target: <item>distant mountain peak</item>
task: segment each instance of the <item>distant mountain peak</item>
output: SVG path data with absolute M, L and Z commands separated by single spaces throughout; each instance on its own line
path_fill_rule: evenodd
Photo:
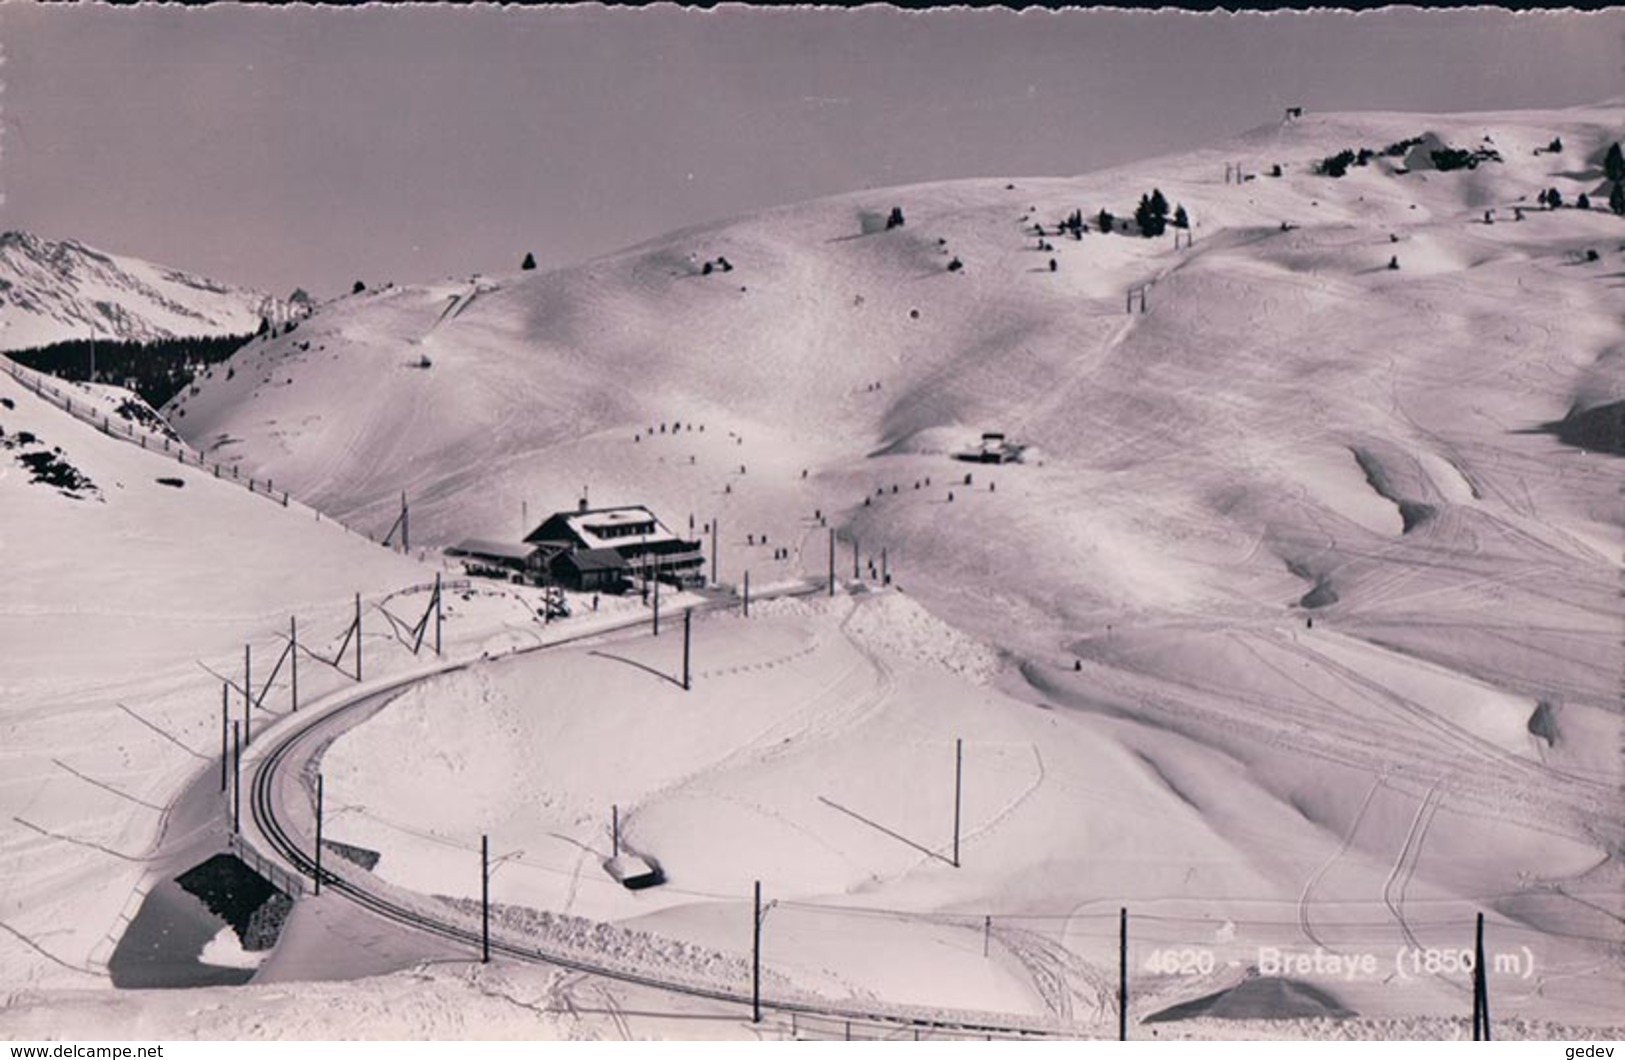
M 277 324 L 306 314 L 310 307 L 178 269 L 103 251 L 74 239 L 49 240 L 27 231 L 12 229 L 0 234 L 0 350 L 18 350 L 91 337 L 140 341 L 183 337 L 252 334 L 265 318 Z

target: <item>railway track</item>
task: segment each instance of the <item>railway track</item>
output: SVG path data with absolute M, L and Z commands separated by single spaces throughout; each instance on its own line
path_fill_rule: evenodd
M 315 878 L 314 847 L 283 818 L 277 795 L 286 780 L 296 784 L 306 761 L 321 749 L 335 726 L 349 723 L 368 710 L 382 709 L 389 701 L 417 683 L 471 664 L 462 664 L 407 679 L 340 704 L 265 739 L 275 741 L 252 767 L 251 820 L 274 852 L 303 877 Z M 760 1003 L 763 1011 L 962 1036 L 1016 1038 L 1080 1037 L 1082 1031 L 1015 1021 L 965 1019 L 763 996 Z M 753 1003 L 749 989 L 698 985 L 635 971 L 537 941 L 520 942 L 493 932 L 489 941 L 490 952 L 512 960 L 558 967 L 690 997 L 749 1007 Z M 322 887 L 384 919 L 431 936 L 477 948 L 482 945 L 482 932 L 451 915 L 435 916 L 400 899 L 324 868 L 321 878 Z

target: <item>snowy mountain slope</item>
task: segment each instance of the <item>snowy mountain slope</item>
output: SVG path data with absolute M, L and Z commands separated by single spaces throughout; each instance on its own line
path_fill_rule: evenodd
M 976 181 L 850 195 L 675 234 L 576 269 L 359 294 L 244 352 L 166 410 L 196 446 L 379 533 L 407 490 L 415 541 L 509 535 L 578 497 L 651 503 L 668 523 L 720 516 L 723 580 L 824 571 L 828 514 L 843 578 L 883 546 L 901 589 L 697 623 L 702 680 L 687 697 L 638 668 L 670 666 L 673 638 L 527 657 L 429 684 L 335 743 L 326 761 L 341 837 L 383 850 L 382 875 L 425 890 L 468 896 L 470 836 L 519 853 L 494 879 L 501 901 L 597 916 L 737 955 L 750 877 L 770 883 L 767 962 L 802 983 L 930 1005 L 973 1004 L 1109 1024 L 1117 906 L 1135 909 L 1135 997 L 1169 1005 L 1245 979 L 1265 945 L 1355 953 L 1465 944 L 1474 911 L 1490 912 L 1493 948 L 1530 947 L 1530 976 L 1496 981 L 1497 1017 L 1614 1023 L 1620 979 L 1617 470 L 1537 429 L 1574 406 L 1618 399 L 1618 217 L 1567 210 L 1509 215 L 1544 187 L 1589 191 L 1625 112 L 1616 107 L 1540 114 L 1313 116 L 1194 153 L 1069 180 Z M 6 780 L 0 782 L 0 848 L 14 865 L 0 909 L 9 1027 L 62 1033 L 58 1007 L 108 1027 L 255 1028 L 287 995 L 254 987 L 197 1013 L 78 994 L 117 931 L 169 795 L 217 747 L 219 682 L 251 638 L 263 652 L 292 611 L 335 642 L 351 597 L 425 580 L 425 568 L 212 476 L 101 436 L 0 375 L 0 429 L 32 441 L 0 452 L 0 643 Z M 1338 180 L 1309 172 L 1320 157 L 1423 135 L 1469 149 L 1491 134 L 1505 162 L 1447 174 L 1380 158 Z M 1463 1003 L 1461 978 L 1348 982 L 1304 976 L 1365 1017 L 1411 1021 Z M 1196 244 L 1054 231 L 1072 209 L 1126 214 L 1152 185 L 1192 213 Z M 674 874 L 671 890 L 624 895 L 595 866 L 610 802 Z M 945 811 L 953 738 L 968 749 L 966 865 L 941 865 Z M 385 1034 L 398 979 L 306 991 Z M 473 977 L 437 984 L 417 1026 L 466 1034 L 458 1004 L 487 997 Z M 988 428 L 1033 446 L 1025 466 L 969 466 L 947 458 Z M 56 448 L 96 489 L 70 498 L 15 458 Z M 1218 970 L 1193 977 L 1159 971 L 1161 950 L 1217 953 Z M 1285 176 L 1225 184 L 1229 161 Z M 1126 290 L 1150 282 L 1148 313 L 1123 314 Z M 553 988 L 522 975 L 522 994 L 554 1009 Z M 490 612 L 492 642 L 516 635 L 511 615 Z M 1533 154 L 1561 134 L 1563 155 Z
M 97 338 L 139 341 L 173 337 L 251 334 L 266 320 L 282 322 L 295 316 L 295 307 L 275 297 L 227 285 L 131 257 L 111 255 L 72 240 L 50 241 L 26 232 L 10 231 L 0 234 L 0 350 L 19 350 L 65 341 Z
M 1613 106 L 1534 114 L 1309 116 L 1194 152 L 1073 179 L 956 182 L 844 196 L 676 233 L 575 269 L 371 292 L 337 302 L 287 337 L 254 343 L 170 412 L 192 443 L 381 532 L 405 489 L 419 537 L 512 536 L 588 489 L 595 502 L 648 502 L 669 521 L 720 519 L 723 580 L 825 569 L 824 513 L 842 533 L 838 569 L 885 548 L 897 582 L 938 616 L 1005 654 L 1000 694 L 1057 708 L 1079 737 L 1139 756 L 1224 850 L 1191 915 L 1237 919 L 1259 872 L 1297 902 L 1306 941 L 1355 909 L 1405 938 L 1407 895 L 1447 920 L 1487 906 L 1558 948 L 1540 950 L 1577 1012 L 1595 1020 L 1618 985 L 1617 961 L 1593 981 L 1561 938 L 1617 945 L 1619 908 L 1618 505 L 1614 462 L 1561 444 L 1541 426 L 1622 395 L 1616 293 L 1625 223 L 1603 210 L 1539 209 L 1540 191 L 1598 196 L 1603 151 L 1625 133 L 1625 110 Z M 1196 831 L 1131 832 L 1104 850 L 1090 900 L 1133 898 L 1148 863 L 1175 875 L 1193 868 Z M 1194 218 L 1193 246 L 1093 231 L 1101 207 L 1123 218 L 1155 186 Z M 1033 447 L 1024 467 L 971 466 L 947 458 L 989 428 Z M 1080 894 L 1062 885 L 1022 898 L 1027 875 L 980 880 L 974 900 L 1051 908 Z M 1502 156 L 1448 173 L 1408 140 Z M 1377 154 L 1339 179 L 1314 173 L 1319 160 L 1364 148 Z M 703 819 L 651 804 L 679 842 Z M 1081 240 L 1056 232 L 1075 208 L 1091 223 Z M 584 700 L 623 694 L 571 672 Z M 883 882 L 888 899 L 922 885 L 906 871 Z M 563 810 L 539 823 L 564 833 L 587 826 Z M 1124 313 L 1127 293 L 1145 284 L 1147 312 Z M 1259 827 L 1279 813 L 1305 833 Z M 1051 775 L 1090 765 L 1069 751 Z M 759 801 L 807 794 L 749 788 Z M 1233 162 L 1255 178 L 1227 182 Z M 893 205 L 907 224 L 883 229 Z
M 240 677 L 244 643 L 256 643 L 263 667 L 255 685 L 270 675 L 264 657 L 292 613 L 303 618 L 311 645 L 324 647 L 358 590 L 368 595 L 424 580 L 425 568 L 295 506 L 285 507 L 165 454 L 109 437 L 41 399 L 7 374 L 0 374 L 0 562 L 7 588 L 0 609 L 0 758 L 0 855 L 8 866 L 0 917 L 0 951 L 7 990 L 46 983 L 84 988 L 97 980 L 79 969 L 106 956 L 149 854 L 167 825 L 163 809 L 175 789 L 219 751 L 220 680 L 204 667 Z M 93 485 L 70 496 L 49 482 L 37 482 L 19 456 L 46 452 Z M 308 664 L 302 676 L 309 696 L 322 691 L 337 675 Z M 280 711 L 287 693 L 285 672 L 268 699 Z

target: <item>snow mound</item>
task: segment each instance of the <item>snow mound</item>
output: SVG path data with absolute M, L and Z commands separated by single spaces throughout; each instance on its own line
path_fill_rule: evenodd
M 846 625 L 847 632 L 865 645 L 893 657 L 942 669 L 984 685 L 991 684 L 999 669 L 999 656 L 993 649 L 942 621 L 909 597 L 895 592 L 884 592 L 861 598 Z

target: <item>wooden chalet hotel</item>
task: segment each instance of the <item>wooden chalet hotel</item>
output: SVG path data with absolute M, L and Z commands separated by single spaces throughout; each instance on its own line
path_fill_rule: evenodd
M 704 587 L 703 554 L 700 542 L 682 539 L 665 526 L 648 508 L 640 505 L 592 509 L 584 501 L 576 511 L 554 513 L 524 538 L 523 545 L 470 538 L 447 550 L 450 555 L 462 557 L 469 573 L 558 585 L 572 590 L 594 592 L 622 592 L 638 583 L 654 579 L 684 588 Z

